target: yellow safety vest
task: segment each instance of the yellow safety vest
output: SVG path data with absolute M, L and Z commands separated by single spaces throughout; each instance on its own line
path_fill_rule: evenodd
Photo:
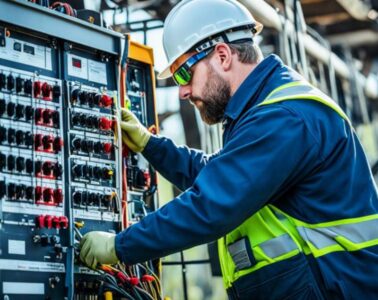
M 219 256 L 225 288 L 231 287 L 233 283 L 241 277 L 251 273 L 273 263 L 288 259 L 300 253 L 317 257 L 337 251 L 355 251 L 378 244 L 378 214 L 315 224 L 309 224 L 294 218 L 270 204 L 265 206 L 234 230 L 218 241 Z M 290 100 L 312 100 L 324 104 L 335 111 L 350 124 L 349 119 L 338 105 L 326 95 L 308 83 L 300 81 L 286 84 L 274 90 L 259 106 Z M 247 254 L 252 251 L 252 255 Z

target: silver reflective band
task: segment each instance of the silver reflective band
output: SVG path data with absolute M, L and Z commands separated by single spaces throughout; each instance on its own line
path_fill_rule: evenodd
M 248 238 L 242 238 L 242 239 L 235 242 L 227 246 L 234 263 L 237 270 L 241 270 L 252 266 L 253 264 L 249 256 L 247 248 L 247 243 L 250 243 L 249 242 Z
M 342 245 L 342 241 L 335 239 L 338 237 L 342 237 L 353 243 L 357 244 L 370 241 L 378 238 L 378 219 L 375 219 L 366 221 L 352 224 L 346 224 L 334 226 L 326 227 L 311 228 L 305 227 L 297 227 L 299 233 L 304 240 L 311 243 L 313 245 L 318 249 L 321 249 L 329 246 L 338 245 Z
M 271 258 L 275 258 L 290 252 L 294 250 L 299 249 L 296 244 L 292 239 L 289 234 L 284 234 L 280 236 L 266 241 L 258 245 L 262 250 L 263 250 L 264 254 Z

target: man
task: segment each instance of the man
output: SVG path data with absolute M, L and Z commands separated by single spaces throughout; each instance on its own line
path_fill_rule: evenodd
M 259 48 L 252 41 L 262 28 L 241 4 L 233 0 L 186 0 L 179 3 L 170 13 L 165 22 L 163 41 L 169 64 L 159 77 L 173 76 L 179 87 L 180 98 L 190 100 L 199 111 L 204 122 L 211 124 L 222 122 L 224 127 L 223 148 L 216 154 L 206 155 L 199 151 L 176 146 L 168 139 L 151 135 L 129 111 L 123 110 L 123 137 L 126 144 L 134 151 L 142 153 L 156 169 L 184 192 L 174 200 L 117 235 L 98 232 L 88 233 L 82 241 L 81 259 L 93 268 L 98 263 L 114 263 L 120 260 L 128 264 L 134 264 L 218 239 L 219 256 L 225 286 L 230 299 L 375 299 L 378 295 L 378 237 L 377 192 L 364 152 L 346 115 L 332 100 L 306 82 L 301 76 L 284 65 L 277 56 L 271 55 L 263 60 Z

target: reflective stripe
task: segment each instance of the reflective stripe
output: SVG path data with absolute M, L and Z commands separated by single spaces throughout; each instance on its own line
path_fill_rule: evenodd
M 346 224 L 328 227 L 307 228 L 302 226 L 297 228 L 301 236 L 305 241 L 309 242 L 313 245 L 318 249 L 341 244 L 340 239 L 338 242 L 337 238 L 341 237 L 345 238 L 351 242 L 357 244 L 367 242 L 378 238 L 378 219 L 374 219 L 372 220 L 350 224 Z
M 258 245 L 263 251 L 265 255 L 266 255 L 272 259 L 288 253 L 298 248 L 296 244 L 292 239 L 289 234 L 284 234 L 280 236 L 266 241 Z
M 250 246 L 248 238 L 244 238 L 231 244 L 227 246 L 234 263 L 237 270 L 241 270 L 247 268 L 248 268 L 256 264 L 256 262 L 250 249 Z M 248 248 L 249 246 L 249 252 L 248 250 L 247 246 Z
M 261 103 L 257 106 L 261 106 L 281 102 L 289 100 L 311 100 L 319 102 L 329 107 L 335 111 L 344 119 L 350 124 L 349 118 L 347 116 L 337 103 L 328 96 L 316 88 L 304 82 L 287 83 L 287 87 L 280 87 L 275 90 Z

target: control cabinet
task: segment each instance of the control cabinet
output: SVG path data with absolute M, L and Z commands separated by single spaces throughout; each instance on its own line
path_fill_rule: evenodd
M 0 299 L 94 299 L 105 294 L 101 272 L 87 268 L 80 262 L 78 245 L 83 234 L 95 230 L 117 233 L 157 208 L 156 190 L 157 186 L 155 171 L 141 155 L 133 153 L 122 144 L 120 124 L 120 110 L 122 106 L 132 110 L 146 127 L 153 131 L 157 129 L 157 119 L 155 114 L 153 64 L 151 49 L 132 42 L 128 45 L 122 35 L 70 17 L 26 1 L 0 1 L 0 87 Z M 120 60 L 125 51 L 128 53 L 126 82 L 120 82 Z M 125 84 L 128 98 L 120 93 L 120 84 Z

